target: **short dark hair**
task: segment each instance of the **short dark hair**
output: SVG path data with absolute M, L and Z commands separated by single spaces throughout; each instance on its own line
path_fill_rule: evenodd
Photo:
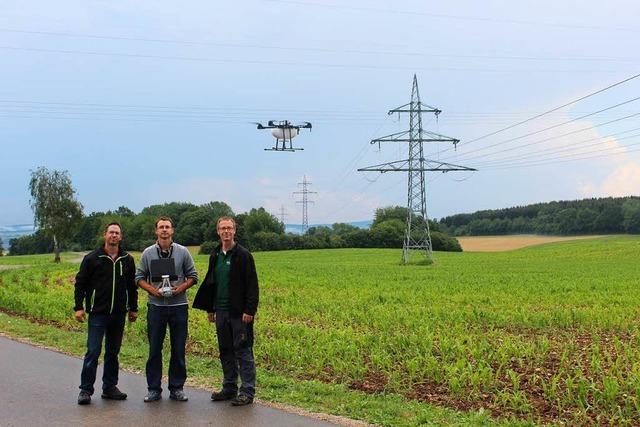
M 118 222 L 111 222 L 105 226 L 104 229 L 104 233 L 106 233 L 107 232 L 109 227 L 113 225 L 118 226 L 120 229 L 121 234 L 122 232 L 122 227 L 120 223 Z
M 155 223 L 155 228 L 157 228 L 159 222 L 162 221 L 168 221 L 171 223 L 171 227 L 174 228 L 175 228 L 174 222 L 170 217 L 166 216 L 161 216 L 159 217 L 158 217 Z

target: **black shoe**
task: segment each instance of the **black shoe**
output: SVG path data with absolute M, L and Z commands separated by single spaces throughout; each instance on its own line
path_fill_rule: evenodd
M 188 400 L 188 398 L 184 393 L 182 389 L 177 389 L 179 390 L 172 390 L 170 393 L 170 399 L 175 401 L 179 401 L 183 402 Z
M 124 400 L 127 398 L 127 394 L 120 391 L 117 386 L 113 386 L 109 388 L 104 390 L 103 391 L 101 396 L 103 399 L 118 400 Z
M 90 404 L 91 400 L 91 395 L 88 391 L 82 390 L 81 390 L 78 396 L 77 403 L 80 405 L 85 405 Z
M 231 401 L 231 405 L 234 406 L 243 406 L 248 405 L 253 403 L 253 398 L 249 397 L 245 395 L 239 395 Z
M 148 403 L 151 402 L 157 401 L 161 399 L 161 392 L 159 391 L 154 390 L 150 390 L 144 398 L 144 402 Z
M 211 400 L 214 401 L 223 401 L 235 399 L 237 396 L 237 392 L 229 391 L 221 390 L 223 391 L 216 392 L 214 391 L 211 395 Z

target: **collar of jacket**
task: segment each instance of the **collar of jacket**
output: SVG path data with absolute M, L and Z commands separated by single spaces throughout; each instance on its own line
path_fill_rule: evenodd
M 228 250 L 226 252 L 227 254 L 230 253 L 236 252 L 237 247 L 238 249 L 238 244 L 236 241 L 233 246 Z M 218 254 L 223 253 L 222 250 L 222 244 L 219 244 L 215 249 L 215 253 Z
M 127 256 L 128 254 L 123 248 L 119 246 L 118 249 L 118 254 L 116 258 Z M 110 256 L 109 255 L 106 251 L 104 245 L 103 245 L 98 249 L 99 255 L 105 254 L 104 255 Z

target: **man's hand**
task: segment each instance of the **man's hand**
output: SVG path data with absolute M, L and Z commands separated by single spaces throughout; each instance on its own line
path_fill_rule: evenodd
M 183 282 L 183 283 L 177 286 L 172 288 L 173 290 L 173 296 L 178 295 L 184 292 L 188 289 L 187 284 L 187 282 Z
M 129 323 L 130 322 L 135 322 L 137 319 L 138 313 L 133 311 L 129 311 L 128 314 Z
M 255 317 L 248 314 L 244 313 L 243 312 L 242 321 L 243 323 L 247 324 L 252 322 L 254 318 Z
M 77 310 L 74 315 L 76 321 L 81 322 L 81 323 L 85 321 L 85 312 L 82 308 L 81 310 Z
M 160 297 L 162 297 L 162 295 L 157 288 L 156 288 L 152 286 L 150 288 L 146 289 L 149 294 L 153 296 Z
M 137 285 L 146 291 L 147 291 L 149 295 L 150 295 L 158 297 L 162 297 L 162 294 L 152 285 L 144 280 L 140 280 Z
M 194 283 L 194 279 L 192 278 L 187 278 L 185 281 L 178 286 L 177 287 L 173 287 L 173 295 L 177 295 L 187 291 Z
M 214 312 L 210 312 L 212 313 L 208 313 L 208 321 L 211 323 L 215 323 L 216 317 L 216 313 Z

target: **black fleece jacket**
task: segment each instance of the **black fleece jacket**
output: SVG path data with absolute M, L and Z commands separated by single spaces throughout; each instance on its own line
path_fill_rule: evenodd
M 257 274 L 253 257 L 247 249 L 236 243 L 231 261 L 229 276 L 229 286 L 230 314 L 239 315 L 244 313 L 254 316 L 257 310 L 259 298 L 259 291 Z M 208 312 L 213 312 L 215 307 L 217 291 L 216 280 L 214 271 L 219 251 L 221 246 L 215 248 L 210 256 L 208 270 L 205 277 L 196 294 L 193 304 L 193 308 L 204 310 Z
M 101 314 L 120 313 L 138 310 L 138 301 L 137 287 L 135 281 L 135 266 L 133 257 L 120 248 L 115 261 L 106 253 L 103 246 L 85 255 L 76 276 L 74 296 L 75 300 L 74 311 L 84 309 L 91 314 Z

